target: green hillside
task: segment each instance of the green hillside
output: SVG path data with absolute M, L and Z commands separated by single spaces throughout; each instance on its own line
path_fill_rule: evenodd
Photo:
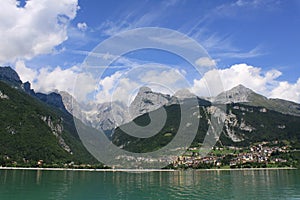
M 5 166 L 34 166 L 39 160 L 43 160 L 44 165 L 56 165 L 60 166 L 72 162 L 80 164 L 81 163 L 97 163 L 97 161 L 89 154 L 80 141 L 71 115 L 56 108 L 48 105 L 18 89 L 13 88 L 5 83 L 0 81 L 0 90 L 3 95 L 0 99 L 0 165 Z
M 227 104 L 227 118 L 222 132 L 218 142 L 217 143 L 218 146 L 239 146 L 246 147 L 254 143 L 264 141 L 287 140 L 296 148 L 300 148 L 300 117 L 284 114 L 270 110 L 265 110 L 261 107 L 252 106 L 240 104 Z M 121 128 L 116 129 L 112 138 L 113 143 L 124 148 L 125 149 L 134 152 L 148 152 L 156 150 L 164 146 L 170 142 L 177 132 L 180 121 L 180 105 L 172 105 L 159 109 L 165 109 L 168 115 L 168 119 L 162 130 L 154 136 L 149 138 L 137 138 L 123 132 Z M 197 134 L 191 146 L 196 146 L 202 143 L 208 128 L 208 119 L 210 116 L 207 111 L 208 106 L 200 106 L 200 114 L 205 117 L 201 118 Z M 148 113 L 139 117 L 134 120 L 136 123 L 141 125 L 149 123 Z M 233 141 L 229 133 L 233 134 L 239 138 L 241 138 L 241 141 Z
M 299 144 L 300 140 L 300 117 L 292 115 L 284 114 L 276 111 L 270 110 L 265 110 L 266 112 L 262 111 L 263 107 L 250 106 L 241 104 L 232 104 L 228 106 L 228 112 L 231 111 L 235 115 L 239 123 L 243 120 L 248 126 L 254 128 L 251 132 L 243 130 L 239 127 L 232 127 L 238 135 L 243 135 L 244 141 L 237 143 L 227 140 L 225 143 L 226 130 L 221 138 L 225 144 L 232 145 L 248 146 L 252 143 L 263 141 L 286 140 L 290 141 L 295 145 Z

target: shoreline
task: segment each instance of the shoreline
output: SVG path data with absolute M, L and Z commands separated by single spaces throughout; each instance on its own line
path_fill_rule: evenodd
M 52 171 L 82 171 L 101 172 L 164 172 L 162 171 L 170 172 L 177 171 L 179 170 L 167 169 L 85 169 L 67 168 L 46 168 L 24 167 L 0 167 L 0 170 L 33 170 Z
M 65 168 L 48 168 L 22 167 L 0 167 L 0 170 L 33 170 L 39 171 L 37 170 L 46 171 L 78 171 L 97 172 L 167 172 L 186 171 L 245 171 L 264 170 L 296 170 L 299 168 L 289 167 L 284 167 L 264 168 L 244 168 L 224 169 L 189 169 L 185 170 L 177 169 L 178 170 L 172 169 L 85 169 Z
M 273 167 L 275 168 L 269 167 L 271 168 L 241 168 L 225 169 L 194 169 L 197 171 L 253 171 L 258 170 L 256 171 L 261 170 L 296 170 L 299 168 L 291 167 Z

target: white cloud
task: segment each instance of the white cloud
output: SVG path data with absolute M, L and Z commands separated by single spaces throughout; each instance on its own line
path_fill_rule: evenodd
M 245 0 L 237 0 L 236 2 L 231 4 L 231 7 L 234 8 L 234 7 L 238 9 L 241 8 L 255 9 L 259 9 L 260 8 L 265 10 L 268 9 L 273 9 L 277 6 L 281 4 L 281 2 L 276 0 L 266 0 L 262 1 L 258 0 L 251 1 Z
M 296 83 L 290 83 L 286 81 L 280 81 L 276 79 L 283 74 L 277 70 L 263 71 L 260 67 L 256 67 L 245 64 L 237 64 L 225 69 L 216 69 L 206 72 L 201 79 L 195 79 L 192 86 L 188 85 L 185 75 L 176 69 L 161 65 L 160 67 L 147 64 L 128 70 L 122 71 L 118 71 L 109 76 L 104 77 L 99 81 L 94 78 L 91 74 L 81 72 L 79 68 L 75 66 L 68 69 L 63 69 L 59 67 L 52 69 L 46 67 L 38 70 L 31 69 L 25 66 L 24 62 L 18 61 L 15 67 L 22 81 L 30 81 L 33 88 L 37 91 L 47 93 L 55 90 L 66 91 L 74 96 L 80 101 L 85 100 L 88 94 L 94 93 L 97 103 L 108 102 L 118 100 L 127 104 L 131 102 L 138 90 L 142 86 L 149 86 L 154 91 L 172 94 L 177 90 L 183 88 L 190 88 L 190 91 L 200 96 L 215 96 L 224 90 L 228 90 L 240 84 L 242 84 L 260 94 L 273 98 L 280 98 L 296 102 L 300 102 L 300 77 Z
M 15 65 L 15 69 L 19 75 L 21 80 L 22 80 L 22 82 L 30 81 L 28 82 L 32 83 L 34 82 L 37 75 L 37 71 L 33 70 L 34 69 L 28 68 L 26 67 L 24 61 L 17 61 Z
M 214 96 L 220 93 L 222 89 L 227 90 L 231 89 L 239 84 L 241 84 L 253 90 L 258 93 L 262 94 L 268 97 L 274 97 L 276 94 L 278 98 L 282 98 L 290 100 L 296 100 L 290 94 L 294 92 L 287 92 L 289 94 L 285 94 L 279 91 L 290 87 L 291 91 L 296 90 L 297 86 L 275 80 L 283 73 L 277 70 L 270 70 L 264 73 L 261 68 L 252 66 L 245 64 L 236 64 L 229 68 L 223 69 L 217 69 L 209 71 L 199 80 L 195 79 L 193 86 L 191 90 L 198 95 L 203 96 Z M 207 85 L 212 86 L 207 89 Z M 300 99 L 298 98 L 297 102 L 300 102 Z M 220 85 L 223 84 L 223 86 Z
M 137 89 L 141 87 L 142 85 L 136 81 L 132 80 L 129 78 L 124 77 L 119 80 L 117 85 L 113 90 L 111 94 L 111 101 L 121 101 L 127 105 L 129 105 L 133 99 L 132 98 L 133 94 L 137 91 Z
M 100 80 L 99 83 L 99 91 L 96 97 L 98 103 L 102 102 L 100 103 L 106 102 L 110 102 L 112 99 L 112 95 L 111 95 L 115 87 L 117 82 L 120 78 L 122 75 L 122 73 L 121 72 L 117 72 L 111 75 L 112 76 L 107 76 Z
M 122 20 L 122 21 L 115 22 L 111 21 L 106 21 L 102 23 L 100 29 L 102 30 L 102 34 L 106 35 L 107 36 L 112 36 L 117 34 L 123 31 L 130 30 L 128 29 L 134 28 L 132 24 L 127 22 L 126 20 Z
M 91 74 L 78 72 L 78 68 L 75 66 L 68 69 L 62 69 L 59 67 L 54 68 L 56 69 L 51 70 L 47 68 L 41 68 L 35 81 L 32 85 L 35 90 L 46 93 L 53 90 L 66 91 L 76 97 L 78 101 L 85 100 L 89 93 L 94 91 L 96 87 L 96 81 Z
M 219 83 L 218 70 L 212 70 L 207 72 L 206 72 L 202 78 L 198 80 L 199 79 L 195 79 L 194 78 L 193 85 L 190 90 L 191 90 L 191 92 L 199 96 L 203 97 L 207 97 L 214 96 L 218 94 L 223 91 L 223 88 L 221 84 Z M 213 86 L 218 86 L 216 87 Z
M 288 100 L 300 103 L 300 77 L 297 82 L 293 84 L 286 82 L 288 81 L 280 82 L 279 81 L 279 85 L 271 91 L 270 97 L 275 98 L 287 99 Z
M 162 85 L 173 85 L 184 80 L 184 79 L 179 70 L 175 69 L 165 69 L 158 70 L 160 69 L 155 70 L 151 69 L 153 70 L 145 70 L 145 73 L 144 73 L 140 75 L 140 80 L 146 83 L 156 83 Z
M 72 95 L 77 98 L 78 101 L 82 101 L 86 98 L 89 93 L 94 91 L 97 85 L 96 81 L 91 74 L 80 72 L 79 68 L 76 66 L 67 69 L 63 69 L 59 66 L 53 69 L 51 69 L 48 67 L 41 68 L 37 70 L 34 70 L 25 66 L 24 62 L 20 61 L 16 64 L 15 68 L 20 77 L 23 82 L 28 81 L 31 83 L 33 89 L 37 92 L 49 93 L 49 92 L 58 90 L 59 91 L 66 91 Z
M 243 84 L 245 86 L 250 88 L 259 93 L 263 94 L 268 95 L 267 90 L 268 92 L 268 84 L 270 84 L 273 82 L 273 86 L 275 86 L 273 81 L 280 76 L 281 74 L 282 73 L 277 70 L 271 70 L 267 72 L 263 73 L 261 68 L 252 66 L 245 64 L 238 64 L 234 65 L 229 68 L 221 70 L 218 70 L 220 76 L 225 90 L 231 89 L 233 87 L 239 84 Z
M 247 58 L 251 58 L 261 56 L 267 54 L 267 52 L 263 52 L 261 48 L 261 46 L 258 46 L 254 48 L 247 52 L 234 51 L 222 53 L 219 53 L 215 54 L 219 57 L 234 58 L 241 58 L 239 59 Z
M 118 71 L 111 75 L 104 78 L 99 82 L 100 88 L 99 92 L 97 95 L 97 102 L 108 102 L 117 100 L 129 104 L 133 99 L 140 87 L 144 86 L 148 86 L 154 91 L 171 94 L 182 88 L 188 88 L 189 86 L 185 78 L 178 69 L 171 68 L 167 66 L 151 63 L 147 63 L 149 64 L 144 64 L 126 71 Z
M 77 28 L 81 31 L 86 31 L 88 27 L 86 23 L 84 21 L 83 23 L 79 23 L 77 24 Z
M 216 66 L 216 61 L 208 57 L 202 57 L 198 59 L 195 61 L 195 64 L 200 67 L 212 67 Z
M 70 20 L 76 17 L 78 0 L 54 0 L 50 1 L 46 0 L 34 0 L 26 1 L 25 7 L 17 7 L 17 2 L 14 0 L 8 0 L 6 1 L 1 1 L 0 12 L 0 45 L 0 62 L 6 63 L 15 61 L 17 59 L 29 59 L 37 55 L 51 53 L 55 46 L 59 45 L 67 39 L 67 28 Z
M 157 23 L 161 23 L 161 19 L 169 12 L 165 12 L 165 10 L 169 8 L 167 7 L 175 6 L 179 3 L 183 3 L 182 1 L 178 0 L 171 0 L 167 1 L 163 1 L 159 3 L 160 10 L 155 7 L 151 8 L 151 6 L 149 6 L 149 11 L 147 12 L 146 13 L 144 9 L 136 9 L 133 11 L 127 12 L 125 11 L 121 13 L 119 13 L 120 17 L 121 20 L 108 20 L 102 23 L 98 29 L 101 30 L 102 34 L 106 35 L 107 36 L 113 36 L 123 31 L 126 31 L 135 28 L 146 27 L 150 27 L 157 26 Z M 148 2 L 144 2 L 145 5 Z

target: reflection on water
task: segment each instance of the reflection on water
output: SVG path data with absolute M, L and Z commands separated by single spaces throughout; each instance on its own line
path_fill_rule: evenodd
M 79 199 L 162 199 L 261 199 L 300 199 L 300 170 L 256 170 L 234 171 L 192 171 L 157 172 L 141 173 L 111 172 L 57 171 L 43 171 L 39 170 L 35 171 L 23 170 L 0 170 L 0 200 L 13 199 L 70 199 L 74 200 Z

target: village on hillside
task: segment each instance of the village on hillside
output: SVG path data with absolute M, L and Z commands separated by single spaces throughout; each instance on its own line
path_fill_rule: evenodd
M 214 147 L 210 153 L 204 157 L 200 156 L 198 147 L 190 148 L 188 150 L 184 155 L 178 157 L 169 167 L 174 168 L 191 168 L 200 169 L 223 168 L 258 168 L 281 167 L 291 167 L 296 166 L 297 162 L 291 155 L 290 152 L 297 151 L 299 150 L 291 149 L 290 145 L 277 141 L 272 142 L 264 142 L 258 143 L 249 147 L 236 147 L 232 146 L 224 147 Z

